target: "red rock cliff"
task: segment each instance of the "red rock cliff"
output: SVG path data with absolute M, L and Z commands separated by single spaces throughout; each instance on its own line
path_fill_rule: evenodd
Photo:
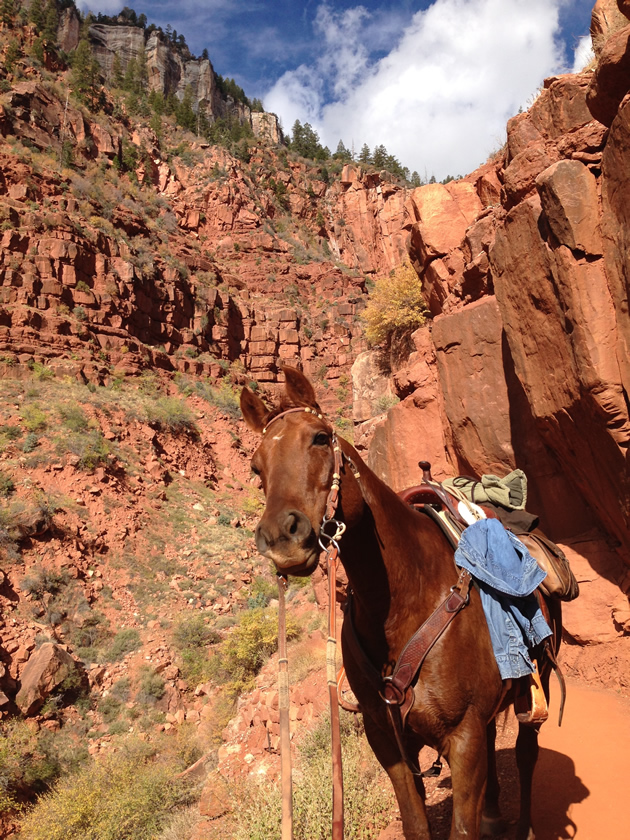
M 371 425 L 370 463 L 398 489 L 418 481 L 417 459 L 431 460 L 437 479 L 453 474 L 505 473 L 519 465 L 530 477 L 530 508 L 540 514 L 544 526 L 556 539 L 569 538 L 596 526 L 616 542 L 626 563 L 630 566 L 629 379 L 630 318 L 628 314 L 630 198 L 627 174 L 630 166 L 630 30 L 628 26 L 608 37 L 595 72 L 550 78 L 530 110 L 509 120 L 505 152 L 460 182 L 417 188 L 407 202 L 408 251 L 423 281 L 433 320 L 414 335 L 415 350 L 393 378 L 401 402 Z

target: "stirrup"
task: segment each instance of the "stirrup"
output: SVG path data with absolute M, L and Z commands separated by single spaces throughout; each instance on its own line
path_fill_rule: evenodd
M 522 678 L 517 689 L 517 693 L 514 703 L 514 708 L 517 720 L 522 724 L 536 726 L 546 721 L 548 717 L 548 705 L 540 678 L 537 662 L 534 661 L 534 672 L 526 678 Z

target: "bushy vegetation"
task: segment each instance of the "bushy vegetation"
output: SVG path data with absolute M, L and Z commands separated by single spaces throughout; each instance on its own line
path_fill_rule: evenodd
M 364 735 L 355 725 L 354 716 L 342 712 L 341 720 L 344 779 L 344 836 L 349 840 L 371 840 L 390 822 L 394 804 L 391 786 L 368 746 Z M 294 786 L 294 840 L 325 840 L 330 837 L 332 819 L 330 737 L 330 721 L 324 718 L 299 746 L 295 771 L 301 781 Z M 238 805 L 235 809 L 236 827 L 233 840 L 267 840 L 280 835 L 281 795 L 278 786 L 251 782 L 237 791 Z
M 278 638 L 278 615 L 276 610 L 258 607 L 241 613 L 239 622 L 221 644 L 217 646 L 216 652 L 211 661 L 213 678 L 227 686 L 228 690 L 235 696 L 252 688 L 255 676 L 263 664 L 277 648 Z M 287 616 L 287 640 L 299 637 L 299 628 L 295 620 Z
M 0 726 L 0 812 L 23 807 L 23 801 L 47 790 L 61 774 L 74 771 L 87 759 L 87 750 L 80 739 L 81 732 L 52 733 L 46 730 L 37 731 L 25 721 L 13 720 Z
M 428 311 L 422 290 L 421 280 L 410 263 L 405 262 L 387 276 L 377 279 L 363 314 L 368 342 L 372 345 L 390 343 L 393 339 L 411 332 L 424 324 L 428 315 Z
M 25 840 L 151 840 L 168 821 L 173 810 L 190 800 L 190 786 L 175 776 L 183 768 L 174 755 L 158 755 L 154 747 L 142 742 L 126 742 L 124 748 L 98 761 L 90 761 L 79 770 L 58 782 L 50 793 L 44 794 L 22 823 L 20 836 Z
M 219 642 L 221 637 L 213 627 L 209 626 L 201 615 L 180 618 L 173 628 L 173 641 L 180 654 L 182 677 L 194 686 L 210 678 L 212 671 L 209 655 L 209 647 Z

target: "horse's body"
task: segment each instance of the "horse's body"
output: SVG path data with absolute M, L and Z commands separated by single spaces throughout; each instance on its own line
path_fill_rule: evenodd
M 500 834 L 505 828 L 498 809 L 498 785 L 494 754 L 495 715 L 511 701 L 510 686 L 500 678 L 478 592 L 472 589 L 469 604 L 455 618 L 427 655 L 414 688 L 414 700 L 404 728 L 405 755 L 401 754 L 388 717 L 386 706 L 348 639 L 346 625 L 342 634 L 344 664 L 350 685 L 360 705 L 369 743 L 393 783 L 407 840 L 427 840 L 431 836 L 426 814 L 422 779 L 409 768 L 424 744 L 432 747 L 448 760 L 452 774 L 453 816 L 450 839 L 476 840 L 484 834 Z M 384 675 L 390 672 L 407 641 L 445 598 L 458 578 L 452 551 L 438 525 L 400 500 L 363 462 L 349 442 L 339 440 L 342 452 L 358 470 L 358 479 L 346 465 L 342 470 L 340 498 L 336 516 L 347 528 L 340 545 L 341 557 L 353 594 L 353 626 L 362 647 L 373 666 Z M 281 574 L 310 574 L 317 565 L 319 532 L 332 479 L 333 463 L 330 425 L 314 413 L 289 412 L 271 424 L 252 460 L 253 469 L 260 474 L 268 503 L 255 534 L 259 551 L 272 559 Z M 521 785 L 521 811 L 517 833 L 518 840 L 534 840 L 530 817 L 531 781 L 538 750 L 536 728 L 520 726 L 516 749 Z M 296 371 L 285 369 L 289 404 L 316 407 L 314 392 L 308 381 Z M 245 389 L 240 403 L 249 426 L 260 432 L 274 416 L 255 395 Z

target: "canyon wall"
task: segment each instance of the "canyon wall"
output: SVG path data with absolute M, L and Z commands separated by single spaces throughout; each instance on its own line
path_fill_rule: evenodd
M 549 78 L 531 108 L 508 122 L 506 147 L 498 157 L 461 181 L 420 187 L 407 197 L 405 225 L 409 254 L 422 280 L 433 319 L 415 333 L 412 356 L 394 366 L 393 382 L 401 403 L 362 427 L 358 442 L 369 447 L 368 462 L 398 490 L 419 481 L 418 459 L 431 460 L 436 479 L 455 474 L 506 473 L 518 465 L 529 477 L 529 508 L 540 514 L 543 526 L 555 539 L 569 539 L 598 526 L 630 566 L 629 375 L 630 322 L 628 314 L 630 198 L 627 175 L 630 163 L 630 55 L 627 48 L 630 30 L 627 25 L 599 46 L 600 62 L 595 72 Z

